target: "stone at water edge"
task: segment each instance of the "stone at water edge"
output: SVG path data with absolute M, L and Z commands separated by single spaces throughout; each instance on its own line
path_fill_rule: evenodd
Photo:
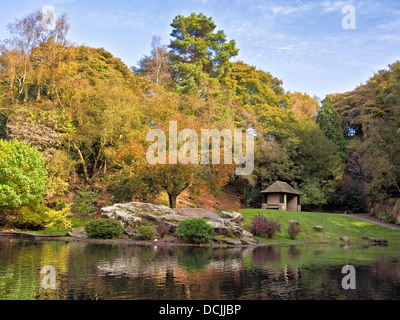
M 88 236 L 85 230 L 83 229 L 78 229 L 74 228 L 69 232 L 68 231 L 67 236 L 78 238 L 88 238 Z
M 323 227 L 321 226 L 319 226 L 315 225 L 314 228 L 315 231 L 322 232 L 323 231 Z
M 244 237 L 253 238 L 253 234 L 245 230 L 243 230 L 242 233 L 242 237 Z
M 234 226 L 233 228 L 232 226 L 232 233 L 236 238 L 240 238 L 242 235 L 243 230 L 242 228 L 238 226 Z
M 346 236 L 344 236 L 339 239 L 346 242 L 348 242 L 350 241 L 350 238 Z
M 216 219 L 212 220 L 209 220 L 205 222 L 210 225 L 214 230 L 215 233 L 223 235 L 228 235 L 229 233 L 229 228 L 225 226 L 223 219 Z

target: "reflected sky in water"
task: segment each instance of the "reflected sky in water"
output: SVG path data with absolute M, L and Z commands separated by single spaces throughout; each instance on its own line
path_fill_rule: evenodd
M 400 299 L 400 247 L 396 246 L 381 247 L 327 245 L 279 245 L 251 248 L 157 247 L 144 247 L 127 244 L 100 244 L 85 242 L 41 241 L 37 242 L 6 237 L 0 237 L 0 299 L 28 300 L 32 299 L 75 300 L 85 299 L 114 300 L 136 300 L 140 299 L 177 300 L 233 299 L 238 300 L 295 300 Z M 356 272 L 356 290 L 344 290 L 341 285 L 344 275 L 341 271 L 344 265 L 354 265 Z M 55 289 L 45 289 L 42 285 L 46 275 L 39 273 L 44 266 L 53 266 L 55 271 Z

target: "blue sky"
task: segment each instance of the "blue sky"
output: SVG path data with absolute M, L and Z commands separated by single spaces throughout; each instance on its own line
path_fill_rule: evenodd
M 167 0 L 37 0 L 0 0 L 0 39 L 8 38 L 7 24 L 46 5 L 54 6 L 58 15 L 66 11 L 71 26 L 68 37 L 70 41 L 78 45 L 84 44 L 93 47 L 102 47 L 114 54 L 129 66 L 136 65 L 138 60 L 150 51 L 151 39 L 153 35 L 159 35 L 164 43 L 169 44 L 171 29 L 170 24 L 176 15 L 189 15 L 193 12 L 202 13 L 212 17 L 218 28 L 224 30 L 228 40 L 234 39 L 240 51 L 237 59 L 269 72 L 274 76 L 282 80 L 285 90 L 305 92 L 323 98 L 326 94 L 350 91 L 370 78 L 374 72 L 383 69 L 400 58 L 400 0 L 375 1 L 371 0 L 355 1 L 311 1 L 219 0 L 193 0 L 189 1 Z M 342 19 L 347 15 L 341 12 L 345 4 L 355 7 L 356 29 L 342 29 Z

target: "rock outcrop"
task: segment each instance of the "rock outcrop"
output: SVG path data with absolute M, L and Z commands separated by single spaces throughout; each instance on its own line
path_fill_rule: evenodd
M 216 235 L 215 240 L 226 243 L 238 245 L 256 244 L 258 241 L 254 239 L 252 234 L 244 230 L 244 220 L 242 215 L 237 212 L 224 212 L 217 214 L 211 211 L 199 208 L 186 208 L 172 209 L 166 206 L 139 202 L 132 202 L 124 204 L 114 204 L 113 206 L 107 207 L 101 209 L 101 215 L 105 218 L 114 219 L 120 222 L 124 228 L 125 235 L 132 238 L 138 238 L 138 233 L 137 229 L 142 225 L 167 225 L 171 234 L 175 233 L 177 229 L 179 222 L 183 220 L 197 218 L 202 218 L 206 219 L 207 223 L 213 227 Z

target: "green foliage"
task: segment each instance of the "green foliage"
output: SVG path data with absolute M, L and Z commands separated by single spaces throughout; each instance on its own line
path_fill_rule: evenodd
M 345 210 L 349 213 L 364 213 L 367 211 L 366 204 L 366 196 L 364 192 L 358 184 L 354 183 L 351 183 L 343 188 L 342 192 L 344 196 L 342 200 L 342 206 L 343 210 Z
M 22 206 L 12 211 L 14 218 L 9 222 L 13 228 L 25 230 L 32 230 L 32 231 L 45 229 L 49 222 L 49 218 L 47 214 L 47 208 L 42 205 L 38 205 L 34 206 Z
M 300 187 L 300 190 L 301 194 L 300 201 L 301 205 L 317 205 L 326 204 L 327 202 L 327 196 L 323 189 L 323 187 L 320 183 L 319 181 L 305 180 Z
M 85 225 L 85 230 L 90 238 L 109 239 L 115 238 L 120 236 L 123 231 L 123 227 L 118 221 L 109 219 L 97 219 L 92 221 Z
M 236 120 L 240 126 L 246 128 L 251 127 L 255 129 L 259 135 L 270 139 L 273 137 L 278 140 L 287 139 L 290 134 L 290 124 L 295 121 L 295 115 L 293 111 L 290 107 L 291 102 L 289 97 L 285 92 L 282 86 L 282 81 L 274 77 L 269 73 L 259 69 L 240 61 L 233 64 L 232 69 L 221 80 L 222 83 L 232 90 L 236 98 L 241 104 L 236 116 Z
M 400 193 L 399 134 L 400 62 L 396 62 L 373 76 L 367 83 L 348 93 L 328 96 L 324 99 L 315 122 L 318 100 L 306 94 L 285 92 L 282 81 L 269 73 L 241 61 L 233 63 L 229 60 L 238 55 L 235 40 L 229 41 L 223 31 L 217 29 L 213 19 L 202 14 L 178 15 L 172 22 L 171 40 L 168 47 L 162 44 L 160 38 L 154 37 L 150 54 L 139 61 L 139 68 L 132 71 L 117 58 L 105 50 L 72 45 L 65 41 L 68 27 L 66 15 L 59 15 L 54 33 L 42 28 L 43 16 L 39 10 L 9 25 L 10 39 L 6 40 L 0 55 L 0 137 L 24 141 L 41 152 L 47 164 L 48 174 L 42 166 L 30 161 L 13 164 L 15 173 L 0 165 L 0 207 L 10 209 L 44 203 L 51 208 L 61 209 L 64 204 L 62 199 L 69 185 L 74 186 L 83 180 L 90 185 L 106 177 L 114 177 L 107 189 L 114 197 L 115 201 L 149 201 L 163 189 L 168 192 L 171 207 L 176 205 L 176 197 L 184 190 L 199 194 L 203 189 L 198 186 L 205 182 L 211 191 L 217 191 L 229 180 L 227 171 L 216 179 L 211 167 L 203 166 L 202 170 L 178 166 L 148 170 L 134 157 L 131 163 L 120 155 L 130 146 L 136 155 L 143 155 L 146 133 L 151 127 L 165 130 L 169 121 L 176 120 L 186 128 L 251 129 L 256 132 L 255 147 L 255 167 L 252 175 L 238 178 L 240 191 L 247 206 L 259 206 L 260 202 L 258 191 L 277 180 L 286 181 L 303 191 L 302 205 L 319 206 L 332 199 L 336 182 L 343 171 L 343 163 L 350 148 L 357 156 L 356 166 L 366 172 L 363 178 L 368 185 L 367 193 L 372 203 L 398 197 Z M 93 201 L 78 192 L 74 210 L 87 217 L 92 211 Z M 35 177 L 21 174 L 30 167 L 43 171 Z M 355 139 L 346 148 L 342 133 Z M 0 164 L 8 158 L 14 151 L 0 157 Z M 357 199 L 354 190 L 349 190 L 350 199 Z M 45 194 L 48 175 L 47 199 Z M 1 146 L 0 155 L 5 152 Z
M 212 234 L 213 236 L 214 231 L 212 227 L 206 223 L 205 219 L 201 218 L 197 218 L 191 219 L 181 221 L 178 226 L 178 236 L 184 241 L 200 244 L 198 243 L 204 243 L 211 242 Z
M 297 124 L 294 129 L 295 133 L 300 140 L 296 147 L 296 151 L 291 156 L 295 165 L 295 169 L 297 173 L 296 184 L 300 186 L 300 191 L 304 194 L 301 198 L 301 204 L 317 205 L 326 203 L 328 197 L 334 191 L 335 183 L 338 180 L 343 169 L 343 163 L 341 158 L 336 151 L 336 145 L 324 135 L 321 129 L 313 122 L 303 122 Z
M 331 97 L 334 102 L 334 106 L 340 115 L 347 135 L 353 137 L 352 146 L 357 153 L 359 165 L 366 171 L 367 178 L 362 177 L 368 185 L 368 194 L 372 202 L 382 202 L 392 198 L 398 198 L 400 194 L 400 165 L 398 156 L 400 149 L 400 115 L 399 111 L 400 95 L 400 62 L 397 61 L 389 66 L 388 70 L 380 70 L 364 84 L 349 92 Z
M 229 59 L 238 54 L 235 41 L 226 42 L 226 37 L 223 31 L 220 30 L 214 33 L 216 26 L 212 20 L 201 13 L 199 14 L 193 13 L 187 17 L 180 15 L 176 16 L 171 25 L 174 28 L 171 34 L 172 38 L 169 47 L 171 50 L 171 56 L 170 63 L 176 74 L 175 78 L 188 79 L 192 76 L 197 82 L 200 78 L 193 69 L 185 69 L 185 64 L 189 64 L 196 67 L 200 71 L 213 76 L 218 76 L 224 73 L 229 64 Z
M 73 204 L 73 208 L 76 214 L 82 219 L 83 223 L 84 223 L 86 218 L 90 217 L 92 215 L 96 212 L 95 209 L 94 203 L 99 200 L 99 196 L 95 193 L 93 192 L 89 186 L 84 186 L 77 189 L 75 199 Z
M 131 202 L 133 197 L 139 201 L 147 202 L 154 199 L 159 191 L 154 179 L 138 175 L 133 175 L 129 177 L 123 175 L 119 175 L 113 179 L 112 183 L 109 189 L 114 198 L 114 201 L 119 202 Z
M 33 206 L 38 204 L 44 200 L 46 191 L 48 187 L 47 182 L 48 173 L 43 158 L 39 152 L 25 143 L 16 140 L 10 141 L 0 140 L 0 208 L 17 208 L 23 206 Z
M 150 240 L 154 238 L 155 236 L 155 231 L 153 227 L 149 226 L 140 226 L 138 229 L 139 233 L 142 238 L 142 239 L 146 240 Z
M 332 105 L 329 100 L 324 100 L 321 108 L 319 111 L 317 119 L 317 123 L 322 130 L 325 134 L 327 138 L 334 142 L 338 149 L 339 153 L 344 160 L 346 160 L 345 143 L 343 130 L 341 126 L 341 120 L 340 116 L 337 112 Z
M 213 248 L 207 248 L 194 246 L 192 247 L 181 247 L 177 249 L 177 261 L 179 265 L 184 267 L 187 271 L 191 273 L 200 271 L 205 269 L 210 263 L 213 259 Z
M 256 208 L 257 208 L 261 207 L 262 201 L 262 196 L 260 188 L 249 185 L 245 190 L 244 199 L 247 207 Z

